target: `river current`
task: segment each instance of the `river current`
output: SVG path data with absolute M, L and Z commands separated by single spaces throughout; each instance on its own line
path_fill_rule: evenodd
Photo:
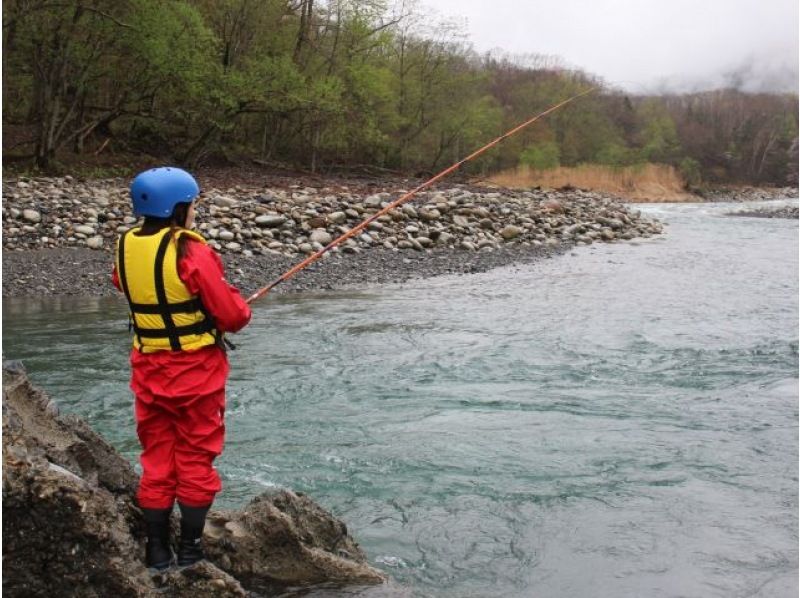
M 414 596 L 661 597 L 796 597 L 798 588 L 798 221 L 726 216 L 748 204 L 677 204 L 637 206 L 668 224 L 665 235 L 644 241 L 578 247 L 537 264 L 349 291 L 269 297 L 256 307 L 252 324 L 236 338 L 228 396 L 226 452 L 217 462 L 225 487 L 216 505 L 236 508 L 264 489 L 286 487 L 305 492 L 344 520 L 374 563 Z M 3 301 L 4 358 L 22 359 L 33 380 L 54 396 L 63 410 L 83 416 L 134 462 L 137 456 L 127 364 L 128 340 L 124 302 L 114 299 Z M 365 596 L 385 595 L 387 588 L 359 591 Z M 335 590 L 319 590 L 311 595 L 339 595 Z

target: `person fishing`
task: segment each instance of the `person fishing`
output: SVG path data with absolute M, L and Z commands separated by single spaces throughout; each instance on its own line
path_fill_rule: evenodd
M 223 333 L 240 331 L 250 320 L 252 311 L 236 289 L 225 281 L 223 262 L 200 234 L 192 231 L 199 185 L 191 174 L 178 168 L 164 167 L 147 170 L 136 176 L 130 188 L 134 215 L 145 218 L 142 224 L 122 234 L 118 239 L 112 281 L 128 300 L 133 337 L 130 386 L 134 394 L 137 434 L 140 441 L 142 473 L 136 497 L 147 527 L 146 566 L 159 570 L 168 569 L 174 560 L 170 544 L 170 517 L 176 500 L 181 514 L 177 562 L 182 568 L 203 559 L 202 536 L 206 515 L 222 484 L 212 462 L 222 452 L 224 437 L 225 385 L 229 369 Z

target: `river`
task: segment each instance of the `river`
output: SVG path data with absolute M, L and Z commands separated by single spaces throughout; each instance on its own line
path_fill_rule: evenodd
M 637 207 L 669 224 L 664 236 L 646 241 L 576 247 L 564 255 L 532 265 L 349 291 L 271 297 L 257 306 L 251 326 L 237 336 L 229 388 L 226 451 L 217 463 L 225 486 L 217 505 L 238 507 L 262 490 L 282 486 L 304 491 L 345 520 L 374 563 L 417 596 L 796 597 L 798 587 L 798 221 L 725 216 L 747 204 L 664 204 Z M 137 454 L 127 367 L 128 336 L 123 302 L 117 300 L 4 300 L 4 356 L 23 360 L 33 380 L 55 396 L 64 411 L 81 414 L 133 461 Z

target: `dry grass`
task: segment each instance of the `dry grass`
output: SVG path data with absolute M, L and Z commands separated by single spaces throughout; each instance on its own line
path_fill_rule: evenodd
M 644 164 L 646 165 L 619 168 L 599 165 L 582 165 L 575 167 L 561 167 L 549 170 L 541 171 L 523 167 L 502 172 L 489 178 L 488 182 L 509 188 L 530 187 L 559 188 L 567 185 L 578 188 L 613 193 L 631 201 L 644 202 L 675 202 L 698 201 L 697 197 L 685 191 L 683 179 L 672 166 L 657 164 Z

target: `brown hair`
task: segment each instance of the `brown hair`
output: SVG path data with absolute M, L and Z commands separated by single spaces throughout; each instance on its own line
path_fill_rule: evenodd
M 180 229 L 184 227 L 188 214 L 190 203 L 180 203 L 175 205 L 172 215 L 167 218 L 161 218 L 149 216 L 145 216 L 141 229 L 140 234 L 145 236 L 154 234 L 168 226 L 170 230 L 169 234 L 174 240 Z M 187 252 L 187 237 L 180 235 L 177 239 L 177 259 L 181 259 L 185 257 Z

